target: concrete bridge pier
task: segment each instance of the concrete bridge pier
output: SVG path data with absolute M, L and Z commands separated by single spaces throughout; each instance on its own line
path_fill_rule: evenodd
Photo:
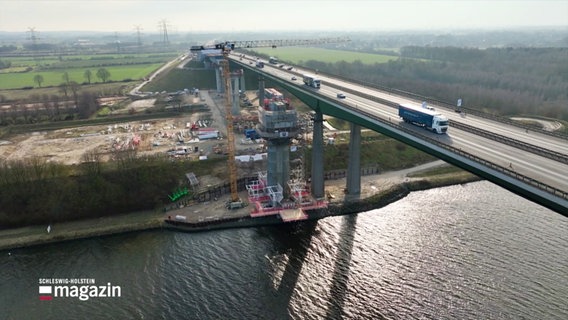
M 232 93 L 231 91 L 232 99 L 231 98 L 232 106 L 232 115 L 236 116 L 240 114 L 240 106 L 239 85 L 239 81 L 240 75 L 237 75 L 231 74 L 231 85 Z
M 258 79 L 259 83 L 259 89 L 258 93 L 259 105 L 261 107 L 263 107 L 264 97 L 265 99 L 264 94 L 265 85 L 264 78 L 261 76 L 260 75 Z
M 324 197 L 324 165 L 323 130 L 323 115 L 320 111 L 316 111 L 314 118 L 312 150 L 311 177 L 311 188 L 312 196 L 317 199 Z
M 360 162 L 361 140 L 361 128 L 358 124 L 350 123 L 350 133 L 349 152 L 348 167 L 347 171 L 346 182 L 347 194 L 351 196 L 355 196 L 360 194 L 361 190 L 361 174 Z
M 216 88 L 218 93 L 222 93 L 224 92 L 224 88 L 222 76 L 220 67 L 215 67 L 216 84 Z
M 241 92 L 244 93 L 245 93 L 246 89 L 245 88 L 245 79 L 244 72 L 243 72 L 240 77 L 240 82 L 239 80 L 240 88 Z

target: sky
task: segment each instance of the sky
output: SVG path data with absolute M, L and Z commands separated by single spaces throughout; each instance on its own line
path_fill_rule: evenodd
M 38 31 L 81 31 L 134 32 L 137 25 L 143 33 L 159 33 L 159 21 L 165 21 L 169 32 L 209 32 L 278 31 L 376 31 L 421 30 L 496 29 L 523 27 L 568 26 L 568 0 L 519 0 L 515 1 L 495 0 L 491 1 L 473 0 L 368 0 L 364 1 L 292 0 L 285 1 L 255 0 L 214 0 L 204 1 L 182 0 L 71 0 L 0 0 L 0 31 L 25 32 L 31 27 Z

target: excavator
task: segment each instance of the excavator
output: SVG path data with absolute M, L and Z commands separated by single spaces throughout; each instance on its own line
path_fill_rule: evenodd
M 189 51 L 196 53 L 205 50 L 221 50 L 224 58 L 220 62 L 221 67 L 224 80 L 224 88 L 226 99 L 225 114 L 227 125 L 227 143 L 229 178 L 231 196 L 226 205 L 226 209 L 239 209 L 245 207 L 246 203 L 241 200 L 238 194 L 237 183 L 237 172 L 235 160 L 235 140 L 233 128 L 233 117 L 231 111 L 232 104 L 230 72 L 228 56 L 233 50 L 238 49 L 257 48 L 268 47 L 275 48 L 285 46 L 291 46 L 314 45 L 332 43 L 337 43 L 351 41 L 347 38 L 337 37 L 335 38 L 303 39 L 267 40 L 229 41 L 216 43 L 212 45 L 192 46 Z

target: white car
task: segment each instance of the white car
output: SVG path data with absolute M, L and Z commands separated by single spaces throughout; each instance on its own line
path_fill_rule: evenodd
M 346 98 L 345 94 L 341 93 L 337 93 L 337 98 L 343 99 Z
M 294 81 L 298 79 L 294 76 L 292 76 L 291 79 L 292 80 Z

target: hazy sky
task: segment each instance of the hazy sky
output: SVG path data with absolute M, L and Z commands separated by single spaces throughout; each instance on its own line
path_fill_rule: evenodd
M 373 30 L 380 31 L 430 29 L 505 28 L 527 26 L 568 26 L 568 0 L 515 1 L 427 0 L 422 1 L 404 0 L 395 1 L 379 0 L 355 1 L 294 0 L 282 1 L 211 0 L 207 1 L 180 0 L 176 1 L 142 0 L 42 0 L 0 0 L 0 31 L 26 32 L 32 26 L 38 31 L 123 31 L 134 32 L 135 26 L 140 26 L 144 33 L 157 33 L 159 21 L 166 20 L 170 32 L 203 31 L 258 31 L 267 30 L 296 31 L 319 30 Z

